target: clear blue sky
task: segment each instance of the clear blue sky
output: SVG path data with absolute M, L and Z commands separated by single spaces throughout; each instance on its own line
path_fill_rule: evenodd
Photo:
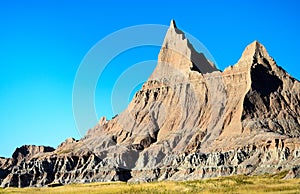
M 288 71 L 291 75 L 299 79 L 300 75 L 299 67 L 300 63 L 299 51 L 300 39 L 300 14 L 298 1 L 237 1 L 180 1 L 118 1 L 67 1 L 50 0 L 40 1 L 26 1 L 4 0 L 0 2 L 0 131 L 1 137 L 0 144 L 0 156 L 10 157 L 15 148 L 25 144 L 48 145 L 55 147 L 66 138 L 71 137 L 79 138 L 72 112 L 72 93 L 74 78 L 81 61 L 90 48 L 100 40 L 112 32 L 129 26 L 143 24 L 158 24 L 169 25 L 170 20 L 174 18 L 180 28 L 196 37 L 206 46 L 217 62 L 220 69 L 233 64 L 237 61 L 246 45 L 256 39 L 265 45 L 278 64 Z M 127 66 L 137 53 L 146 55 L 144 59 L 156 59 L 159 48 L 145 48 L 132 52 L 124 53 L 112 64 Z M 99 116 L 104 115 L 113 116 L 109 107 L 101 108 L 103 102 L 105 103 L 105 94 L 101 95 L 101 86 L 96 93 L 97 112 Z

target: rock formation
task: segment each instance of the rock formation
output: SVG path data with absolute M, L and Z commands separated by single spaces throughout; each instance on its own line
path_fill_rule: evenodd
M 197 52 L 185 37 L 184 33 L 177 28 L 172 20 L 158 57 L 158 65 L 148 80 L 136 94 L 126 110 L 111 120 L 107 121 L 104 116 L 95 127 L 89 130 L 85 137 L 79 140 L 68 139 L 55 150 L 50 148 L 33 146 L 18 148 L 11 159 L 0 158 L 0 181 L 2 187 L 15 187 L 42 186 L 56 182 L 64 184 L 76 182 L 112 181 L 124 181 L 139 182 L 159 180 L 189 180 L 236 174 L 252 175 L 288 171 L 286 178 L 299 177 L 300 147 L 300 83 L 281 68 L 276 63 L 269 55 L 263 45 L 256 41 L 247 46 L 240 59 L 235 65 L 227 68 L 222 72 L 201 53 Z

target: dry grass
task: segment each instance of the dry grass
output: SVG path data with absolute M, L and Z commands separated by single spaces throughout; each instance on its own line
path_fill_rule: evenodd
M 236 176 L 216 178 L 194 181 L 189 181 L 175 182 L 171 181 L 135 184 L 130 184 L 119 182 L 100 183 L 80 184 L 74 184 L 51 188 L 12 188 L 0 189 L 0 193 L 25 193 L 23 194 L 32 193 L 63 193 L 72 194 L 87 193 L 91 194 L 98 193 L 146 193 L 144 194 L 158 193 L 232 193 L 300 193 L 300 179 L 282 180 L 283 174 L 273 176 L 269 175 L 248 177 L 246 176 Z

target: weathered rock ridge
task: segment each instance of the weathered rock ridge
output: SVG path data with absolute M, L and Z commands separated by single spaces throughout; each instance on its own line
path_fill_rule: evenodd
M 18 148 L 11 159 L 0 158 L 0 181 L 2 187 L 15 187 L 42 186 L 53 183 L 60 183 L 64 184 L 76 182 L 111 181 L 119 180 L 135 182 L 161 180 L 188 180 L 236 174 L 243 174 L 250 175 L 288 171 L 286 178 L 300 177 L 300 83 L 286 72 L 271 58 L 263 45 L 256 41 L 247 46 L 237 64 L 227 68 L 222 72 L 201 53 L 197 52 L 172 20 L 159 54 L 157 66 L 148 80 L 136 94 L 126 110 L 111 120 L 107 120 L 104 116 L 95 127 L 89 130 L 85 137 L 79 140 L 68 139 L 56 149 L 40 146 L 27 146 Z

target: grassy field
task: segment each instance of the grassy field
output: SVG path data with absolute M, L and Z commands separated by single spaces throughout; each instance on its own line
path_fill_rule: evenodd
M 97 193 L 145 193 L 149 194 L 154 193 L 226 193 L 300 193 L 300 179 L 282 180 L 282 175 L 273 175 L 275 176 L 266 175 L 264 176 L 256 176 L 252 177 L 240 176 L 236 176 L 208 179 L 204 180 L 175 182 L 171 181 L 134 184 L 130 184 L 119 182 L 101 183 L 79 184 L 74 184 L 51 188 L 46 187 L 44 188 L 10 188 L 0 189 L 0 193 L 22 193 L 26 194 L 33 193 L 64 193 L 71 194 L 88 193 L 92 194 Z

